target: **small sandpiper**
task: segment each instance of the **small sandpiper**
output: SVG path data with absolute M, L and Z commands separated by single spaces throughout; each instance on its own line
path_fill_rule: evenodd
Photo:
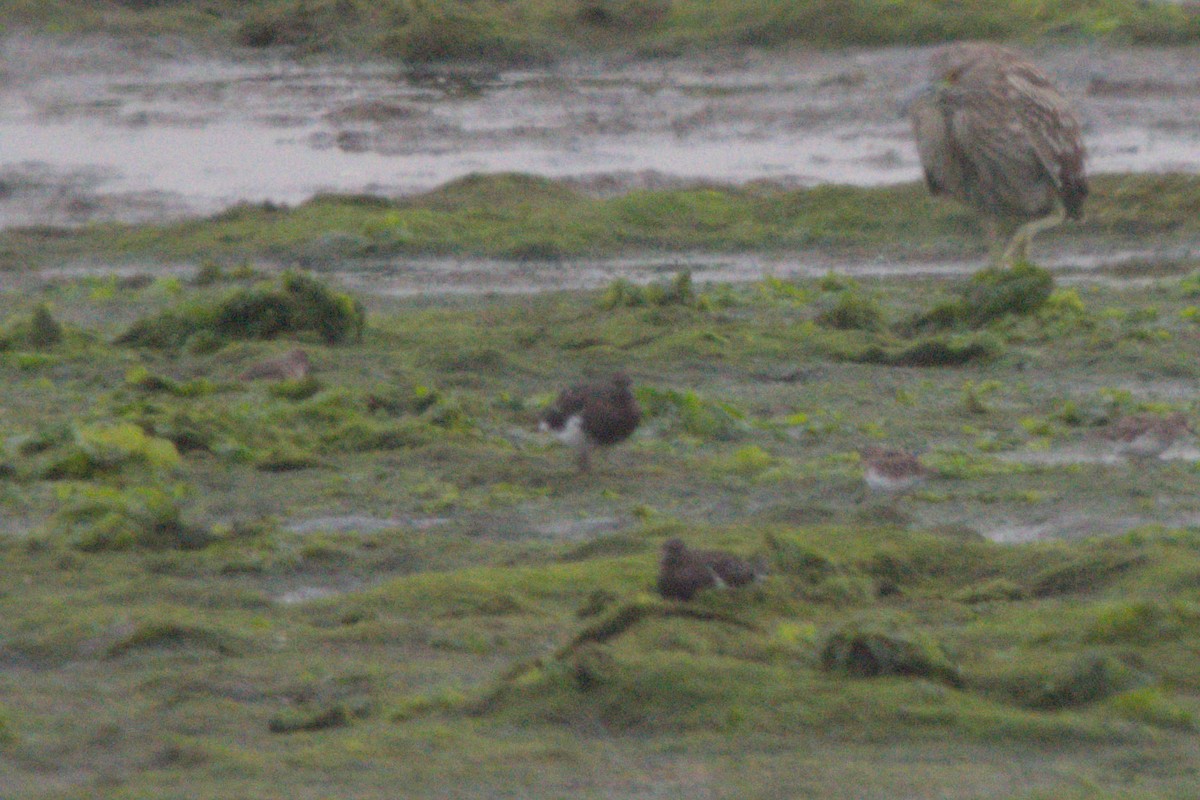
M 304 349 L 296 348 L 283 355 L 255 363 L 245 370 L 240 377 L 242 381 L 263 380 L 271 380 L 275 381 L 286 380 L 300 381 L 306 378 L 312 373 L 312 366 L 308 355 Z
M 1158 458 L 1184 436 L 1195 433 L 1181 411 L 1165 416 L 1148 413 L 1137 413 L 1118 418 L 1102 432 L 1102 436 L 1112 442 L 1115 454 L 1141 461 Z
M 859 452 L 864 468 L 863 477 L 868 487 L 874 491 L 898 492 L 908 489 L 926 480 L 930 474 L 929 469 L 922 464 L 916 454 L 907 451 L 878 447 L 866 447 Z

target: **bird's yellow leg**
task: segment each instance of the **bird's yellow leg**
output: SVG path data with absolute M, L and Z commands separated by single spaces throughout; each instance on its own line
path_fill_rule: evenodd
M 1019 227 L 1013 236 L 1001 259 L 1001 263 L 1012 264 L 1019 262 L 1027 262 L 1030 243 L 1037 233 L 1055 227 L 1063 222 L 1066 217 L 1065 209 L 1060 205 L 1054 212 L 1044 217 L 1033 220 Z

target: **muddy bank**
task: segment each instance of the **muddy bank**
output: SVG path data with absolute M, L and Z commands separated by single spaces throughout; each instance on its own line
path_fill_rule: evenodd
M 906 124 L 898 115 L 898 100 L 916 84 L 928 54 L 925 48 L 734 55 L 631 63 L 574 62 L 543 71 L 417 73 L 393 64 L 299 64 L 255 55 L 235 58 L 198 52 L 176 43 L 129 45 L 99 39 L 67 44 L 10 37 L 0 55 L 0 226 L 35 224 L 67 225 L 99 220 L 150 221 L 215 211 L 241 201 L 297 203 L 319 192 L 356 192 L 392 196 L 421 192 L 469 172 L 518 171 L 574 180 L 597 194 L 701 181 L 732 182 L 768 180 L 791 186 L 833 182 L 866 185 L 914 180 L 920 174 Z M 1193 122 L 1200 114 L 1200 62 L 1193 49 L 1123 49 L 1085 46 L 1039 50 L 1033 54 L 1080 104 L 1094 171 L 1200 171 L 1200 139 Z

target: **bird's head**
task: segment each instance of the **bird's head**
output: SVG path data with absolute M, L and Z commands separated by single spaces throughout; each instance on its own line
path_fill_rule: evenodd
M 898 116 L 904 118 L 911 117 L 915 110 L 934 104 L 939 86 L 934 83 L 924 83 L 901 97 L 898 106 Z
M 665 541 L 662 547 L 662 559 L 664 563 L 672 563 L 677 562 L 684 557 L 687 551 L 686 545 L 681 538 L 672 538 Z
M 559 409 L 557 405 L 552 405 L 541 412 L 538 419 L 537 430 L 544 433 L 559 431 L 564 427 L 566 421 L 565 414 Z
M 929 71 L 934 81 L 952 85 L 970 68 L 984 61 L 1001 60 L 1009 56 L 1011 52 L 990 43 L 968 41 L 951 43 L 940 48 L 929 58 Z

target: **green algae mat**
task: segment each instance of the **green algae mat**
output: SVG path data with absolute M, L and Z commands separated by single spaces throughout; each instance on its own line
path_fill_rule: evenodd
M 1181 261 L 1081 274 L 1022 265 L 965 278 L 822 278 L 699 285 L 684 271 L 647 286 L 618 281 L 596 291 L 514 296 L 388 298 L 349 290 L 327 275 L 243 261 L 242 254 L 166 274 L 145 258 L 141 271 L 23 274 L 21 287 L 0 292 L 0 795 L 24 798 L 119 797 L 836 797 L 1025 798 L 1184 798 L 1196 794 L 1200 713 L 1200 498 L 1194 441 L 1140 466 L 1115 459 L 1099 432 L 1124 412 L 1192 414 L 1200 353 L 1200 265 Z M 571 453 L 535 433 L 536 415 L 567 382 L 621 368 L 630 373 L 645 420 L 630 441 L 600 454 L 592 474 L 578 475 Z M 659 548 L 672 537 L 762 560 L 769 574 L 760 583 L 675 604 L 653 594 Z M 904 495 L 876 495 L 865 490 L 858 450 L 873 443 L 919 450 L 933 477 Z M 251 380 L 257 366 L 302 347 L 312 373 Z
M 420 3 L 403 0 L 120 0 L 101 4 L 77 0 L 3 0 L 0 16 L 12 28 L 57 34 L 96 32 L 141 36 L 183 35 L 230 46 L 283 49 L 301 55 L 336 53 L 393 57 L 413 63 L 465 59 L 503 65 L 541 64 L 578 53 L 678 54 L 728 46 L 776 47 L 796 43 L 826 47 L 919 44 L 960 39 L 1017 39 L 1056 38 L 1166 44 L 1189 43 L 1200 39 L 1200 19 L 1186 3 L 1151 3 L 1134 0 L 1046 0 L 1033 4 L 1019 0 L 959 0 L 955 2 L 916 2 L 912 0 L 820 0 L 788 4 L 775 0 L 501 0 L 432 0 Z

